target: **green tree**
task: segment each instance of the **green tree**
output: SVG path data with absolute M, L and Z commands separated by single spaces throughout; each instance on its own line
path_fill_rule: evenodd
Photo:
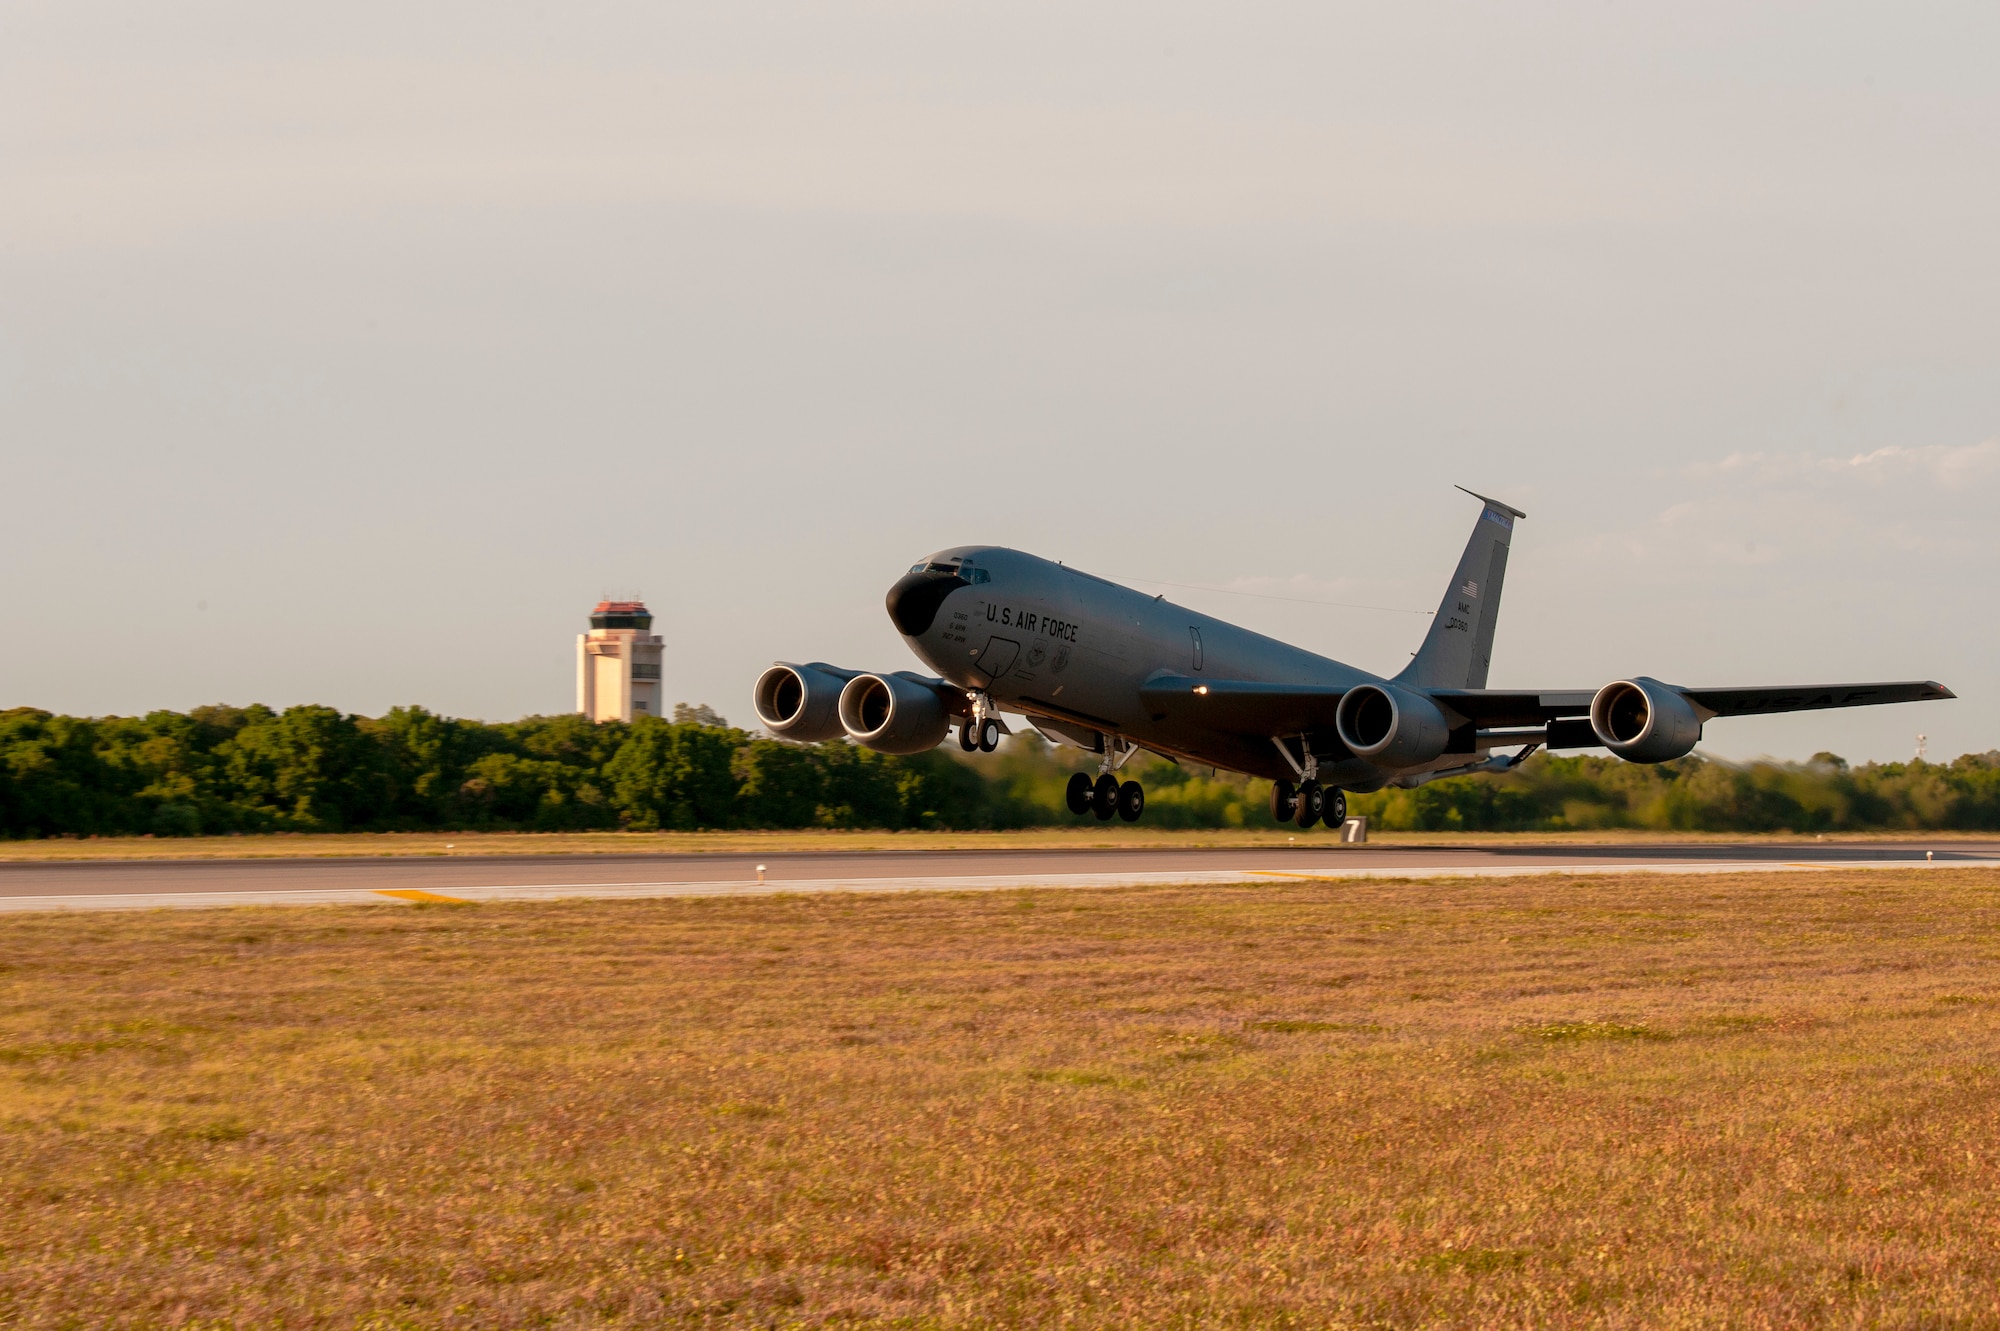
M 94 835 L 129 831 L 133 816 L 116 771 L 98 754 L 96 726 L 87 720 L 58 716 L 31 707 L 0 712 L 0 765 L 4 770 L 4 782 L 0 782 L 0 824 L 9 836 Z
M 390 816 L 395 804 L 393 778 L 384 768 L 381 749 L 362 728 L 358 718 L 321 706 L 296 706 L 275 717 L 250 722 L 216 749 L 234 803 L 276 828 L 302 830 L 341 830 L 371 826 Z
M 814 747 L 770 738 L 757 738 L 737 750 L 732 764 L 737 783 L 735 820 L 742 826 L 769 828 L 806 828 L 817 824 L 825 784 L 820 755 Z
M 733 825 L 736 779 L 732 769 L 734 754 L 748 739 L 740 730 L 672 723 L 650 716 L 634 720 L 624 742 L 603 769 L 611 787 L 612 803 L 625 825 L 636 830 L 719 828 Z

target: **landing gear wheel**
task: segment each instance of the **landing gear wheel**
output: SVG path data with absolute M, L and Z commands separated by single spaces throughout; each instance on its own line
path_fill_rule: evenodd
M 1297 797 L 1294 787 L 1289 780 L 1281 778 L 1273 782 L 1270 807 L 1273 819 L 1279 823 L 1290 822 L 1297 812 Z
M 979 725 L 977 732 L 977 746 L 980 751 L 989 753 L 997 749 L 1001 733 L 998 721 L 989 718 Z
M 1331 788 L 1324 791 L 1322 816 L 1329 827 L 1339 829 L 1347 821 L 1347 804 L 1344 790 L 1337 788 Z
M 1072 813 L 1079 816 L 1091 813 L 1093 806 L 1093 780 L 1085 773 L 1079 772 L 1073 774 L 1068 783 L 1066 791 L 1066 805 Z
M 1301 782 L 1297 796 L 1295 821 L 1302 830 L 1310 828 L 1320 819 L 1323 808 L 1323 793 L 1318 781 L 1311 779 Z
M 1142 785 L 1135 781 L 1128 781 L 1119 786 L 1117 798 L 1117 814 L 1124 821 L 1131 823 L 1138 821 L 1143 814 L 1145 803 L 1145 797 Z
M 979 746 L 976 726 L 973 721 L 968 720 L 959 727 L 959 745 L 965 752 L 975 752 Z
M 1117 814 L 1119 783 L 1114 775 L 1106 773 L 1099 776 L 1094 784 L 1092 792 L 1092 808 L 1099 821 L 1109 821 Z

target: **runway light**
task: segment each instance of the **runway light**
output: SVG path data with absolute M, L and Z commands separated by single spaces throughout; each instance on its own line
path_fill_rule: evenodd
M 760 864 L 756 866 L 757 880 L 760 884 L 765 882 L 766 865 Z
M 1207 695 L 1209 691 L 1208 685 L 1198 685 L 1194 687 L 1193 692 L 1199 695 Z

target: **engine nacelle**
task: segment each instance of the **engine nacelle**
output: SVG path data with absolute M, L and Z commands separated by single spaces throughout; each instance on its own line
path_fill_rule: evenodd
M 932 688 L 899 674 L 860 674 L 849 680 L 841 692 L 838 707 L 839 722 L 855 743 L 888 754 L 915 754 L 933 749 L 945 739 L 951 723 L 944 703 Z
M 1655 763 L 1676 759 L 1689 754 L 1702 735 L 1702 721 L 1686 698 L 1669 686 L 1646 676 L 1607 684 L 1594 695 L 1590 710 L 1590 724 L 1599 741 L 1616 756 L 1632 762 Z
M 1440 709 L 1426 697 L 1389 684 L 1362 684 L 1345 692 L 1336 711 L 1336 730 L 1342 742 L 1356 755 L 1382 767 L 1399 768 L 1427 763 L 1443 753 L 1449 737 L 1449 726 Z
M 761 723 L 773 734 L 801 742 L 818 742 L 838 737 L 843 733 L 838 702 L 845 684 L 855 673 L 817 663 L 806 665 L 778 662 L 762 673 L 756 683 L 753 697 L 755 711 Z

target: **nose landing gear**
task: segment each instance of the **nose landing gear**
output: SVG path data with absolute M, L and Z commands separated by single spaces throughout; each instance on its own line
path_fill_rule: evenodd
M 992 752 L 996 750 L 1002 732 L 999 723 L 991 714 L 991 704 L 984 694 L 976 694 L 972 700 L 972 716 L 959 726 L 959 745 L 964 752 Z

